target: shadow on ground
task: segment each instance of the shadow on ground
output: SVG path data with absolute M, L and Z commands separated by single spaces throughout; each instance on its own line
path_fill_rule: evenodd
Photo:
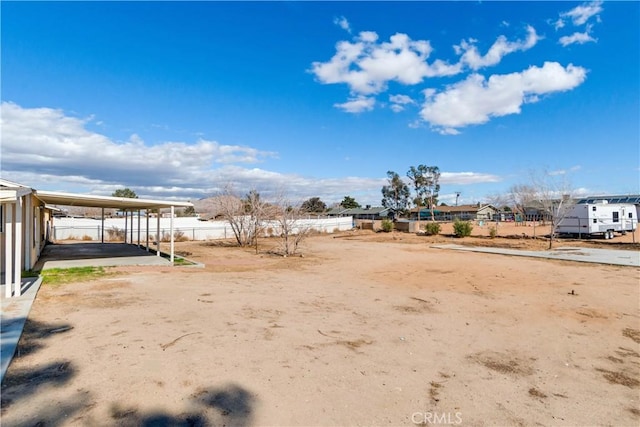
M 46 323 L 27 319 L 21 336 L 17 346 L 13 360 L 2 382 L 2 394 L 0 402 L 2 416 L 16 402 L 30 397 L 36 394 L 46 386 L 60 386 L 69 382 L 75 376 L 76 371 L 72 363 L 66 359 L 59 359 L 43 365 L 28 368 L 14 367 L 14 363 L 45 347 L 47 339 L 60 333 L 64 333 L 72 329 L 71 325 L 64 323 Z M 38 415 L 23 425 L 38 425 L 41 421 L 41 415 L 46 411 L 48 421 L 46 425 L 57 425 L 70 414 L 74 412 L 74 408 L 79 408 L 83 405 L 79 399 L 72 402 L 62 402 L 47 408 L 39 408 Z
M 237 384 L 229 384 L 222 387 L 206 389 L 200 389 L 191 395 L 188 402 L 189 410 L 177 415 L 164 412 L 143 413 L 134 407 L 125 407 L 117 405 L 111 405 L 111 416 L 116 424 L 120 426 L 169 427 L 239 426 L 252 426 L 256 398 L 252 393 Z

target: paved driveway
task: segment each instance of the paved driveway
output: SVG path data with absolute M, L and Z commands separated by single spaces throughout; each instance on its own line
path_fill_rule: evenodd
M 640 267 L 640 251 L 635 251 L 603 249 L 577 247 L 561 247 L 546 251 L 533 251 L 501 248 L 481 247 L 466 246 L 457 244 L 441 244 L 432 246 L 441 249 L 447 249 L 489 253 L 516 256 L 522 256 L 583 262 L 603 264 L 618 265 Z

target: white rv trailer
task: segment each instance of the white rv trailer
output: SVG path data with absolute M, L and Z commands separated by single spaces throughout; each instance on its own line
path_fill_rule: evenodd
M 606 239 L 613 239 L 615 231 L 622 234 L 635 231 L 638 224 L 638 213 L 635 205 L 631 204 L 610 204 L 603 200 L 597 203 L 576 204 L 570 210 L 561 220 L 556 229 L 556 233 L 560 235 L 574 235 L 580 237 L 587 237 L 595 235 L 602 235 Z

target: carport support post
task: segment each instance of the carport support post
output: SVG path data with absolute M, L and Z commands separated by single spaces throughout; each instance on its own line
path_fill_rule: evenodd
M 138 229 L 137 246 L 140 247 L 140 236 L 141 238 L 140 232 L 141 234 L 140 227 L 141 223 L 140 214 L 140 210 L 139 208 L 137 212 L 138 214 Z
M 174 230 L 173 232 L 174 224 L 174 217 L 175 209 L 173 205 L 171 207 L 170 232 L 170 262 L 173 263 L 174 261 Z
M 21 296 L 21 265 L 23 248 L 22 247 L 22 198 L 18 196 L 16 202 L 15 223 L 15 242 L 14 273 L 15 278 L 14 282 L 15 286 L 15 296 Z M 25 244 L 29 245 L 28 240 Z
M 160 243 L 161 239 L 160 232 L 160 218 L 161 212 L 159 207 L 157 210 L 157 232 L 156 236 L 157 250 L 156 256 L 160 256 Z
M 104 243 L 104 227 L 105 215 L 105 211 L 103 207 L 101 210 L 101 243 Z
M 5 294 L 7 298 L 12 298 L 13 271 L 13 265 L 12 254 L 15 252 L 13 238 L 13 211 L 14 207 L 13 204 L 7 204 L 3 206 L 5 213 L 5 225 L 4 223 L 5 236 Z
M 125 210 L 123 210 L 124 216 L 124 241 L 125 245 L 127 242 L 127 238 L 128 232 L 127 228 L 128 224 L 128 220 L 127 211 Z
M 129 243 L 132 244 L 133 244 L 134 239 L 133 241 L 134 236 L 133 231 L 133 217 L 134 211 L 132 211 L 130 217 L 130 239 Z
M 149 209 L 146 209 L 145 213 L 146 219 L 146 251 L 149 252 Z

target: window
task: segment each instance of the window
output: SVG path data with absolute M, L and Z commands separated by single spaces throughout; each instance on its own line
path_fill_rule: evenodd
M 597 223 L 597 219 L 595 217 L 593 220 L 594 225 L 595 224 Z
M 628 213 L 628 218 L 631 219 L 633 218 L 633 216 L 631 212 Z
M 613 212 L 613 220 L 614 224 L 615 222 L 619 222 L 619 212 Z
M 595 213 L 596 209 L 596 206 L 593 206 L 592 208 L 592 212 L 593 210 Z

